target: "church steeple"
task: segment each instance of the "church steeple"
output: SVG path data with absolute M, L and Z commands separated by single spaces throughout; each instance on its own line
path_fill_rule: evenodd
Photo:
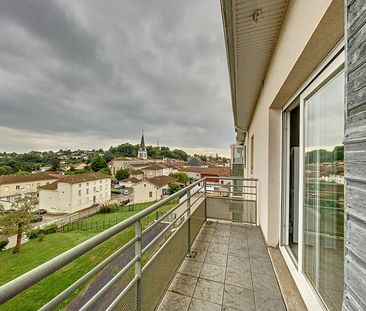
M 147 150 L 145 144 L 144 133 L 143 129 L 142 131 L 141 142 L 139 147 L 138 154 L 138 158 L 143 159 L 147 159 Z
M 142 130 L 141 142 L 140 144 L 139 151 L 146 151 L 146 149 L 144 137 L 144 131 Z

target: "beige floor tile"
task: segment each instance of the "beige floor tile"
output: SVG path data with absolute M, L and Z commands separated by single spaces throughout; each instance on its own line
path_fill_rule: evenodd
M 199 279 L 196 286 L 193 296 L 195 298 L 196 298 L 214 303 L 218 304 L 222 304 L 224 285 L 223 283 L 220 283 L 213 281 L 203 279 Z
M 212 303 L 210 302 L 194 298 L 193 298 L 191 302 L 191 304 L 189 308 L 189 311 L 221 311 L 221 305 Z
M 228 245 L 224 244 L 220 244 L 214 243 L 211 242 L 208 248 L 208 251 L 213 252 L 221 253 L 224 254 L 228 254 Z
M 177 293 L 175 293 L 168 291 L 158 309 L 158 311 L 187 311 L 189 307 L 191 300 L 191 298 Z
M 254 301 L 253 291 L 244 288 L 233 286 L 226 284 L 225 285 L 224 296 L 224 300 L 223 305 L 229 307 L 242 311 L 250 311 L 255 310 Z
M 227 255 L 208 251 L 205 258 L 205 263 L 210 264 L 226 267 L 227 261 Z
M 202 262 L 194 261 L 187 259 L 185 259 L 179 271 L 180 273 L 192 276 L 197 277 L 201 274 L 200 273 L 203 263 Z
M 175 276 L 175 277 L 169 289 L 170 291 L 188 296 L 192 296 L 197 282 L 199 278 L 179 273 Z
M 221 282 L 223 283 L 225 279 L 225 274 L 226 270 L 225 267 L 214 265 L 204 263 L 201 270 L 200 277 L 202 278 L 219 282 Z
M 252 275 L 250 271 L 243 271 L 236 269 L 234 270 L 227 270 L 226 272 L 225 283 L 230 285 L 242 287 L 252 290 L 253 289 L 252 280 Z

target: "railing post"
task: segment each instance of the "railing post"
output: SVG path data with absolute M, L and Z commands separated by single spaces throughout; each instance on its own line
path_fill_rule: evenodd
M 205 214 L 204 218 L 205 216 L 204 220 L 206 223 L 207 219 L 207 181 L 206 179 L 203 181 L 204 185 L 204 191 L 205 207 Z
M 137 237 L 137 239 L 135 243 L 135 256 L 139 258 L 135 264 L 135 275 L 138 279 L 136 285 L 136 305 L 137 311 L 141 311 L 141 267 L 142 247 L 141 242 L 142 232 L 142 228 L 140 220 L 137 220 L 135 224 L 135 237 Z
M 188 230 L 188 254 L 192 253 L 191 252 L 191 192 L 189 188 L 187 191 L 187 212 Z
M 255 221 L 257 225 L 258 226 L 259 226 L 258 215 L 258 180 L 255 180 Z

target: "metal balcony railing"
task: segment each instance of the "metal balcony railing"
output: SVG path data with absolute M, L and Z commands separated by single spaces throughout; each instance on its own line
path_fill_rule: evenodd
M 0 305 L 8 301 L 91 250 L 117 234 L 134 226 L 134 237 L 119 249 L 43 306 L 40 310 L 53 310 L 84 285 L 90 285 L 102 271 L 120 256 L 131 255 L 127 263 L 104 284 L 94 292 L 86 302 L 76 309 L 83 310 L 139 310 L 148 311 L 153 310 L 158 306 L 177 270 L 186 256 L 190 254 L 192 244 L 204 223 L 208 219 L 217 219 L 256 224 L 257 220 L 257 180 L 234 177 L 222 177 L 220 185 L 204 178 L 169 196 L 123 221 L 19 277 L 0 287 Z M 169 210 L 160 218 L 144 227 L 142 222 L 145 218 L 176 198 L 180 198 L 179 203 Z

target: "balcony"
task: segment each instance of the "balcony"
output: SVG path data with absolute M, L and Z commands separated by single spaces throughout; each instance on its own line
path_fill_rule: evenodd
M 259 228 L 249 225 L 222 223 L 218 221 L 206 221 L 192 246 L 192 256 L 184 260 L 160 306 L 158 311 L 189 310 L 201 311 L 242 310 L 286 310 L 282 298 L 267 250 Z
M 129 228 L 134 227 L 134 237 L 111 255 L 43 306 L 40 310 L 53 310 L 77 291 L 82 292 L 66 306 L 66 310 L 196 310 L 286 310 L 283 301 L 267 249 L 260 230 L 256 225 L 257 199 L 257 180 L 230 177 L 222 184 L 212 184 L 206 178 L 198 181 L 73 248 L 12 281 L 0 287 L 0 303 L 5 303 L 43 279 L 57 271 L 107 240 Z M 178 203 L 161 217 L 147 224 L 143 221 L 150 215 L 157 213 L 164 205 L 179 197 Z M 123 265 L 106 277 L 105 271 L 110 270 L 117 258 L 123 258 Z

